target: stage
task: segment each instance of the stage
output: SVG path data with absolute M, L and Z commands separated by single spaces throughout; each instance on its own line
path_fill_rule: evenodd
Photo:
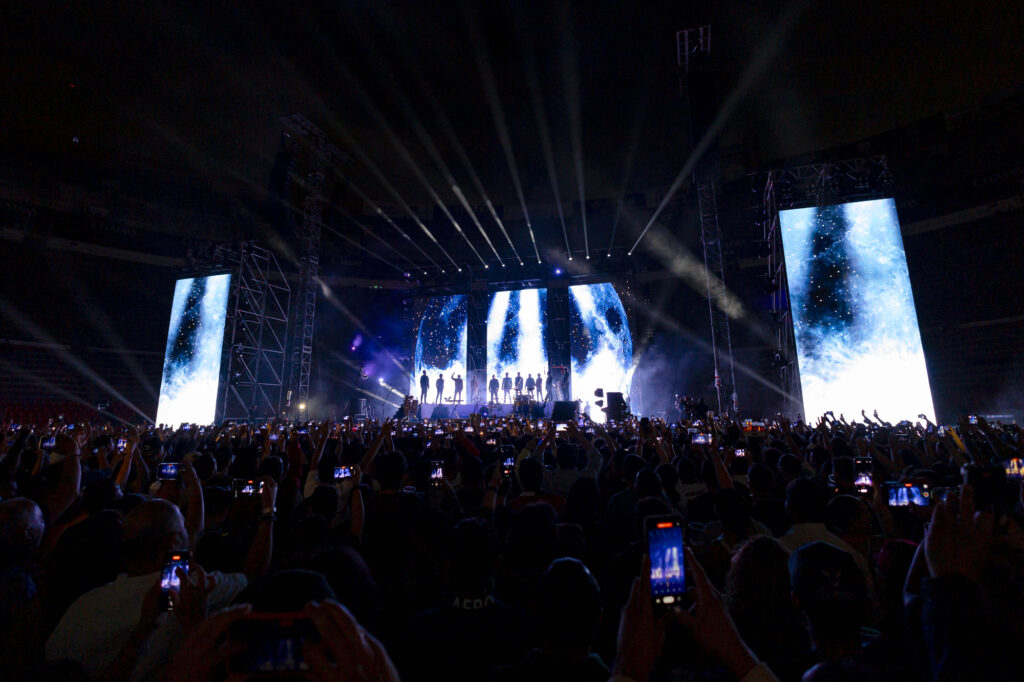
M 420 412 L 421 418 L 432 419 L 446 418 L 453 419 L 466 419 L 472 414 L 481 414 L 485 412 L 492 417 L 505 417 L 516 413 L 516 405 L 509 403 L 501 403 L 491 406 L 486 403 L 454 404 L 447 403 L 442 405 L 430 404 L 421 405 Z M 549 418 L 553 411 L 554 401 L 532 403 L 529 415 L 533 419 Z

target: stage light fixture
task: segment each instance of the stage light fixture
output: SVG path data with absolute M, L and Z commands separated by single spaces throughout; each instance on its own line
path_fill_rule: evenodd
M 560 276 L 562 273 L 563 272 L 561 268 L 557 268 L 553 271 L 556 276 Z
M 586 259 L 588 260 L 590 259 L 590 255 L 588 254 L 587 253 Z
M 384 380 L 382 376 L 378 381 L 380 385 L 384 385 Z
M 305 410 L 306 408 L 306 403 L 301 403 L 298 405 L 298 409 L 301 410 Z
M 574 257 L 570 256 L 568 258 L 569 261 L 572 261 Z

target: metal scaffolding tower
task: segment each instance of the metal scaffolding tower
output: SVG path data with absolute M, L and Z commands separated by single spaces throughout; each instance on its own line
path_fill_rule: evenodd
M 766 289 L 770 296 L 770 319 L 775 329 L 776 347 L 773 353 L 772 366 L 778 371 L 779 387 L 786 397 L 783 413 L 791 417 L 804 412 L 792 317 L 789 302 L 779 211 L 887 196 L 891 190 L 892 179 L 885 154 L 824 162 L 771 170 L 763 175 L 762 203 L 758 222 L 762 224 L 766 255 Z
M 733 414 L 739 411 L 729 319 L 720 304 L 725 292 L 725 281 L 721 237 L 718 218 L 715 183 L 712 179 L 698 181 L 698 199 L 702 242 L 710 320 L 715 382 L 719 413 L 727 413 L 730 402 Z M 728 366 L 728 385 L 724 385 L 721 374 L 720 361 Z M 727 398 L 723 404 L 723 392 Z
M 292 329 L 290 351 L 291 360 L 288 378 L 288 405 L 308 403 L 315 323 L 320 247 L 324 206 L 326 202 L 324 191 L 326 173 L 333 163 L 348 158 L 329 141 L 323 131 L 298 113 L 281 119 L 287 135 L 291 135 L 298 141 L 303 141 L 308 160 L 304 181 L 299 180 L 294 155 L 289 167 L 289 187 L 299 186 L 304 193 L 302 223 L 297 229 L 299 240 L 299 274 L 292 317 Z M 300 152 L 297 144 L 294 154 Z
M 717 398 L 718 412 L 722 414 L 739 411 L 729 319 L 721 304 L 726 293 L 722 249 L 722 239 L 717 212 L 716 184 L 718 176 L 717 144 L 708 144 L 705 156 L 694 167 L 694 180 L 696 184 L 709 313 L 714 372 L 714 382 Z M 698 140 L 710 134 L 711 124 L 717 113 L 717 102 L 714 72 L 711 65 L 711 26 L 707 24 L 676 32 L 676 48 L 677 65 L 684 70 L 681 82 L 681 90 L 690 118 L 691 148 L 696 149 Z M 725 369 L 729 373 L 723 378 L 722 373 Z
M 228 326 L 225 369 L 220 407 L 220 419 L 241 421 L 274 417 L 280 410 L 284 383 L 290 288 L 272 252 L 249 242 L 243 242 L 239 249 L 224 249 L 224 262 L 233 265 L 232 293 L 227 320 Z

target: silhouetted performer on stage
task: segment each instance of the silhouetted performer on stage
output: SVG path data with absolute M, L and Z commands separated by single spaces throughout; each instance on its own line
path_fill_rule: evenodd
M 452 375 L 452 379 L 454 383 L 454 393 L 453 402 L 457 404 L 461 402 L 461 396 L 463 389 L 463 379 L 461 375 Z
M 436 403 L 441 405 L 444 391 L 444 379 L 443 374 L 439 374 L 435 382 L 436 392 L 437 390 Z
M 475 372 L 470 378 L 469 387 L 469 394 L 467 402 L 475 403 L 480 402 L 479 392 L 480 388 L 479 378 Z
M 535 385 L 535 381 L 532 374 L 528 374 L 525 384 L 527 393 L 532 400 L 534 396 Z
M 508 403 L 511 402 L 511 391 L 513 386 L 513 382 L 507 371 L 505 376 L 502 380 L 502 390 L 503 394 L 504 402 Z
M 545 394 L 544 401 L 546 402 L 552 400 L 553 380 L 550 370 L 545 379 Z
M 520 373 L 518 371 L 514 381 L 515 394 L 517 398 L 522 394 L 523 390 L 523 379 Z
M 496 375 L 492 375 L 492 377 L 489 383 L 489 388 L 490 398 L 491 402 L 497 404 L 498 402 L 499 381 Z
M 419 403 L 423 404 L 427 403 L 429 390 L 430 381 L 426 370 L 424 370 L 421 375 L 420 380 L 421 395 Z

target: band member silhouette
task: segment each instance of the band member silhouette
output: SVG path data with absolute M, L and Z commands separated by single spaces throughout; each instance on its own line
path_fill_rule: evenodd
M 424 404 L 428 402 L 428 397 L 430 382 L 427 372 L 424 369 L 420 378 L 420 386 L 421 390 L 420 403 Z
M 444 387 L 444 379 L 443 374 L 439 374 L 435 382 L 436 392 L 437 390 L 436 403 L 441 404 L 443 399 Z

